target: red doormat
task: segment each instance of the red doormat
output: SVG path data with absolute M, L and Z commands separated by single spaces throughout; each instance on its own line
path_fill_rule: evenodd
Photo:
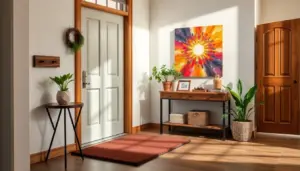
M 138 166 L 158 157 L 158 156 L 173 150 L 181 146 L 190 142 L 190 140 L 184 138 L 169 136 L 151 135 L 138 134 L 134 135 L 127 135 L 117 139 L 107 142 L 83 149 L 83 155 L 86 157 L 102 160 L 125 164 L 129 165 Z M 77 155 L 81 155 L 78 151 L 71 154 Z

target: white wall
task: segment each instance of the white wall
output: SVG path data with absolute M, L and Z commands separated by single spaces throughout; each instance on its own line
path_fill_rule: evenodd
M 150 107 L 149 84 L 148 78 L 149 72 L 149 65 L 150 59 L 149 53 L 150 44 L 149 46 L 150 37 L 149 28 L 150 30 L 149 21 L 149 0 L 133 0 L 133 126 L 138 126 L 150 122 Z
M 30 44 L 29 48 L 30 52 L 30 61 L 32 61 L 32 55 L 45 55 L 60 56 L 61 64 L 60 68 L 33 68 L 31 62 L 30 65 L 30 124 L 30 150 L 31 154 L 47 150 L 50 142 L 53 131 L 46 112 L 42 105 L 51 102 L 56 102 L 55 98 L 58 87 L 49 80 L 49 77 L 69 73 L 74 73 L 74 54 L 72 53 L 65 47 L 63 37 L 64 31 L 69 27 L 74 27 L 74 0 L 54 0 L 48 1 L 34 0 L 30 0 L 30 12 L 29 10 L 30 22 L 29 32 L 30 38 Z M 63 130 L 63 116 L 60 117 L 60 122 L 52 148 L 60 147 L 64 145 Z M 74 144 L 74 135 L 69 118 L 67 117 L 67 144 Z M 70 84 L 71 100 L 72 102 L 74 99 L 74 83 Z M 56 122 L 58 114 L 58 111 L 51 110 L 54 122 Z
M 272 22 L 286 20 L 298 18 L 300 18 L 300 11 L 299 9 L 300 5 L 300 1 L 298 0 L 257 0 L 260 1 L 260 20 L 259 24 L 267 23 Z
M 152 0 L 150 11 L 150 30 L 151 34 L 150 39 L 150 67 L 156 66 L 160 66 L 164 64 L 171 65 L 174 57 L 174 28 L 197 26 L 216 25 L 223 24 L 223 59 L 223 84 L 233 84 L 234 88 L 239 77 L 245 82 L 245 90 L 254 84 L 254 0 L 228 0 L 224 1 L 216 0 L 191 0 L 187 1 L 177 0 Z M 212 113 L 211 123 L 221 123 L 222 103 L 196 102 L 190 102 L 178 101 L 173 103 L 173 112 L 185 112 L 191 109 L 209 109 Z M 151 85 L 151 116 L 152 122 L 159 123 L 159 92 L 161 85 L 154 82 Z M 212 84 L 212 79 L 192 79 L 192 88 L 201 84 L 207 81 L 207 84 Z M 167 119 L 167 107 L 165 101 L 164 106 L 164 118 Z

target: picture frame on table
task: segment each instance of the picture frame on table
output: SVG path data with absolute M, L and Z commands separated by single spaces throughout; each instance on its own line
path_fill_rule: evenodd
M 178 81 L 177 90 L 175 91 L 190 91 L 191 84 L 191 80 L 180 80 Z

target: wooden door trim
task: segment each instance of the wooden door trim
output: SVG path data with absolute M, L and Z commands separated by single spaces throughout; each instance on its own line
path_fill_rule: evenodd
M 81 0 L 75 0 L 75 28 L 81 30 L 81 24 L 82 20 L 81 16 L 83 7 L 87 7 L 93 9 L 111 13 L 125 17 L 124 18 L 124 43 L 124 59 L 124 132 L 130 134 L 132 133 L 132 9 L 133 3 L 132 5 L 132 0 L 127 0 L 127 6 L 128 12 L 124 12 L 116 10 L 111 10 L 113 9 L 107 7 L 96 5 L 89 5 Z M 82 67 L 81 54 L 80 50 L 75 53 L 75 102 L 82 102 L 82 97 L 81 93 L 82 93 L 81 81 L 82 75 L 81 76 Z M 79 141 L 82 142 L 81 119 L 80 117 L 79 119 L 78 125 L 76 130 L 78 134 Z M 77 119 L 79 111 L 77 109 L 75 112 Z

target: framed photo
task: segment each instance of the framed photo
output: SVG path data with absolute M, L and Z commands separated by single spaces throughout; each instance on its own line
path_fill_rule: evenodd
M 190 91 L 191 80 L 179 80 L 178 83 L 177 87 L 177 91 Z

